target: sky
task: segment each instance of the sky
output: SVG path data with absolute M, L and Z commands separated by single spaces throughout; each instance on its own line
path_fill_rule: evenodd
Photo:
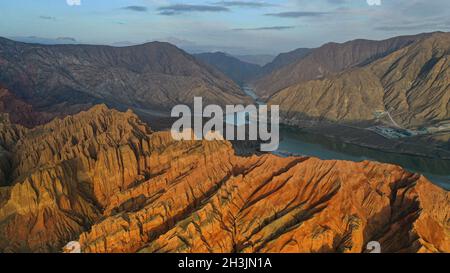
M 195 0 L 186 1 L 156 0 L 1 0 L 0 5 L 0 36 L 19 40 L 25 37 L 33 37 L 49 43 L 71 42 L 92 44 L 129 45 L 158 40 L 170 42 L 190 52 L 213 51 L 223 51 L 233 54 L 276 54 L 302 47 L 317 47 L 328 42 L 343 42 L 357 38 L 372 39 L 382 39 L 400 35 L 437 31 L 450 31 L 450 0 L 265 0 L 222 1 L 218 0 L 203 1 Z

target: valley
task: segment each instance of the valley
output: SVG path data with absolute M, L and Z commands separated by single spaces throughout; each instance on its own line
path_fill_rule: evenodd
M 435 184 L 447 190 L 450 190 L 450 159 L 442 159 L 418 155 L 386 151 L 374 148 L 370 148 L 350 142 L 346 142 L 339 139 L 315 133 L 308 133 L 308 131 L 301 130 L 290 127 L 281 128 L 280 135 L 282 136 L 279 149 L 275 154 L 283 156 L 299 155 L 316 157 L 325 160 L 345 160 L 357 162 L 368 160 L 398 165 L 410 171 L 422 174 Z
M 73 242 L 85 253 L 314 253 L 318 252 L 365 253 L 369 242 L 380 242 L 384 252 L 431 253 L 450 252 L 450 133 L 448 129 L 450 109 L 449 33 L 436 32 L 388 39 L 380 41 L 356 40 L 343 43 L 329 43 L 317 48 L 302 48 L 281 54 L 265 65 L 247 63 L 229 54 L 214 52 L 191 55 L 169 43 L 153 42 L 135 46 L 118 47 L 91 45 L 43 45 L 22 43 L 0 38 L 0 252 L 58 253 Z M 280 146 L 276 152 L 264 153 L 251 141 L 174 140 L 169 130 L 174 121 L 169 114 L 173 106 L 181 104 L 192 106 L 195 97 L 202 97 L 205 104 L 279 105 L 281 110 Z M 236 119 L 225 116 L 226 125 L 246 124 L 246 114 Z
M 429 131 L 413 134 L 406 130 L 394 129 L 400 132 L 396 135 L 381 133 L 368 125 L 349 126 L 334 124 L 330 125 L 322 124 L 310 124 L 302 128 L 286 125 L 282 126 L 280 132 L 280 147 L 274 154 L 282 156 L 311 156 L 326 160 L 347 160 L 357 162 L 370 160 L 398 165 L 413 172 L 421 173 L 438 185 L 450 191 L 450 150 L 437 146 L 433 148 L 429 142 L 424 149 L 426 141 L 425 137 L 435 137 L 440 134 L 449 135 L 446 131 L 446 127 L 442 126 L 441 130 Z M 262 100 L 255 94 L 252 87 L 247 85 L 242 88 L 257 104 L 263 104 Z M 390 127 L 377 126 L 378 130 L 385 130 Z

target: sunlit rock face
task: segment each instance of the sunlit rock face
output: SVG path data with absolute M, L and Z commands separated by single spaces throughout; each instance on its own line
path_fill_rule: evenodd
M 449 193 L 433 185 L 424 178 L 395 166 L 370 162 L 355 163 L 342 161 L 324 161 L 313 158 L 292 157 L 282 158 L 272 155 L 241 157 L 237 155 L 228 141 L 175 141 L 169 132 L 154 132 L 131 112 L 122 113 L 103 106 L 97 106 L 88 111 L 30 129 L 10 123 L 6 118 L 0 122 L 0 157 L 2 178 L 0 190 L 0 252 L 60 252 L 64 247 L 71 252 L 75 248 L 67 242 L 77 241 L 81 252 L 365 252 L 368 242 L 380 242 L 381 252 L 450 252 L 449 229 L 450 202 Z

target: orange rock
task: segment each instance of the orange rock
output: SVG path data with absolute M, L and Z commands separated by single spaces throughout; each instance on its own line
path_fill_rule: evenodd
M 409 173 L 398 166 L 368 162 L 324 161 L 313 158 L 282 158 L 272 155 L 244 157 L 236 156 L 230 143 L 225 141 L 173 141 L 169 132 L 153 132 L 131 112 L 122 113 L 98 105 L 90 110 L 31 129 L 27 129 L 7 122 L 1 122 L 0 143 L 12 166 L 0 168 L 12 184 L 7 187 L 0 187 L 0 252 L 58 252 L 71 241 L 79 241 L 82 252 L 364 252 L 369 241 L 379 241 L 383 252 L 450 252 L 449 220 L 450 210 L 449 193 L 435 186 L 421 176 Z

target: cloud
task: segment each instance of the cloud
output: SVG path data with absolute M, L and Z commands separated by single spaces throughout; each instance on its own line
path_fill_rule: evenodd
M 125 6 L 127 7 L 123 7 L 122 9 L 127 10 L 138 12 L 145 12 L 149 9 L 147 7 L 143 6 Z
M 228 7 L 242 7 L 255 8 L 259 8 L 275 6 L 274 4 L 266 3 L 267 2 L 251 1 L 220 1 L 213 4 L 216 5 Z
M 45 16 L 41 15 L 43 16 L 39 16 L 40 19 L 45 20 L 56 20 L 56 17 L 49 16 Z
M 74 38 L 70 37 L 47 38 L 43 37 L 31 36 L 15 36 L 13 37 L 8 37 L 13 40 L 26 43 L 43 44 L 51 45 L 54 44 L 75 44 L 79 42 Z
M 424 24 L 414 24 L 400 25 L 394 26 L 388 25 L 376 27 L 373 29 L 380 31 L 392 32 L 401 31 L 417 31 L 430 30 L 434 31 L 439 30 L 448 30 L 450 29 L 450 25 L 449 23 L 445 24 L 427 23 L 422 23 Z
M 236 28 L 232 30 L 237 31 L 256 31 L 273 30 L 279 31 L 283 30 L 292 29 L 296 27 L 294 26 L 269 26 L 271 27 L 267 27 L 249 28 Z
M 81 0 L 66 0 L 66 3 L 70 6 L 80 6 L 81 4 Z
M 329 14 L 328 12 L 309 12 L 299 11 L 296 11 L 292 12 L 288 12 L 272 13 L 264 14 L 267 16 L 272 16 L 286 18 L 290 18 L 309 17 L 318 17 Z
M 66 42 L 76 43 L 78 41 L 75 38 L 71 37 L 60 37 L 56 38 L 57 41 Z
M 342 4 L 348 3 L 347 2 L 347 0 L 328 0 L 327 2 L 331 4 L 337 5 Z
M 174 15 L 182 13 L 191 12 L 225 12 L 230 10 L 226 7 L 220 6 L 201 5 L 179 4 L 174 4 L 176 5 L 164 6 L 157 9 L 161 12 L 158 14 L 165 15 Z
M 367 4 L 370 6 L 381 6 L 382 4 L 382 0 L 367 0 Z

